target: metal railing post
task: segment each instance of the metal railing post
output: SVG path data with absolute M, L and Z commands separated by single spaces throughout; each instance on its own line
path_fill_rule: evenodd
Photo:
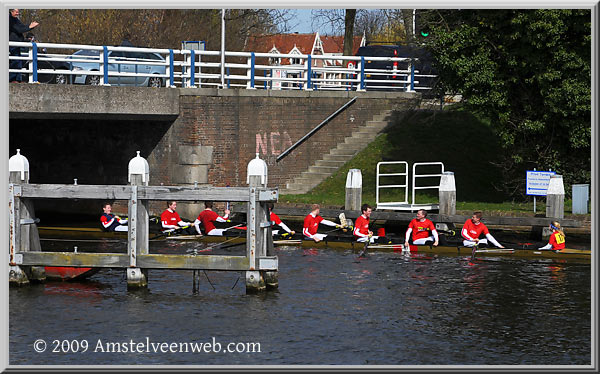
M 253 52 L 251 52 L 251 69 L 250 84 L 250 88 L 254 89 L 255 87 L 255 53 Z
M 108 85 L 108 50 L 107 46 L 103 46 L 103 51 L 102 58 L 100 63 L 103 74 L 101 77 L 101 85 Z
M 310 55 L 308 55 L 307 60 L 307 70 L 306 77 L 307 81 L 306 86 L 306 90 L 311 90 L 313 89 L 312 78 L 312 56 Z
M 410 68 L 411 72 L 410 81 L 410 92 L 414 92 L 414 62 L 415 61 L 411 60 L 411 64 Z
M 37 73 L 38 67 L 38 61 L 37 44 L 34 42 L 32 42 L 32 49 L 31 47 L 32 55 L 32 77 L 33 79 L 32 83 L 37 83 L 38 81 L 38 71 Z
M 174 54 L 172 49 L 169 49 L 169 61 L 170 75 L 169 80 L 170 82 L 169 87 L 175 87 L 174 80 Z
M 363 91 L 365 90 L 365 85 L 366 87 L 365 80 L 365 74 L 364 70 L 365 62 L 364 56 L 361 56 L 361 61 L 360 84 L 360 90 Z
M 191 50 L 191 60 L 190 65 L 191 63 L 190 70 L 191 68 L 190 74 L 190 78 L 189 87 L 195 87 L 195 51 L 193 50 Z

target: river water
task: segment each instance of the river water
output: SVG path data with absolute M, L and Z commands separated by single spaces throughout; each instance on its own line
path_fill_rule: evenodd
M 17 365 L 591 365 L 591 264 L 540 262 L 492 257 L 471 262 L 468 258 L 455 256 L 407 257 L 397 253 L 376 252 L 361 260 L 351 251 L 280 247 L 275 249 L 280 265 L 278 290 L 254 295 L 246 295 L 243 275 L 239 272 L 201 272 L 199 289 L 193 290 L 192 271 L 150 270 L 148 290 L 127 291 L 124 270 L 106 269 L 82 282 L 52 282 L 10 289 L 9 324 L 9 364 Z M 154 251 L 184 252 L 189 244 L 175 243 Z M 201 352 L 193 351 L 192 344 L 207 343 Z

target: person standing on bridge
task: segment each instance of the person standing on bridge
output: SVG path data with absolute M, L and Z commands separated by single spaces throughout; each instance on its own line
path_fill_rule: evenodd
M 167 201 L 167 208 L 161 215 L 161 224 L 163 233 L 172 233 L 176 231 L 180 232 L 184 232 L 189 234 L 193 233 L 188 229 L 193 225 L 189 222 L 186 222 L 181 219 L 179 215 L 176 211 L 177 203 L 176 201 Z
M 102 225 L 105 231 L 111 231 L 124 232 L 128 231 L 127 223 L 128 224 L 127 219 L 122 219 L 118 216 L 112 214 L 112 208 L 111 204 L 107 203 L 103 203 L 103 213 L 100 219 Z
M 316 242 L 323 240 L 328 234 L 321 234 L 317 233 L 318 227 L 320 223 L 322 223 L 329 226 L 333 226 L 337 228 L 341 228 L 342 226 L 331 221 L 324 219 L 319 215 L 320 211 L 320 207 L 319 204 L 313 204 L 311 207 L 311 212 L 305 217 L 303 227 L 303 235 L 308 238 L 312 239 Z
M 549 226 L 552 231 L 553 229 L 551 236 L 550 234 L 549 243 L 545 246 L 538 249 L 540 250 L 550 250 L 558 252 L 566 248 L 565 234 L 558 221 L 552 221 Z
M 292 236 L 296 233 L 292 230 L 284 223 L 282 221 L 273 211 L 274 207 L 274 203 L 267 203 L 267 206 L 272 227 L 276 224 L 279 226 L 289 234 Z M 273 230 L 273 235 L 277 235 L 279 230 Z
M 24 33 L 28 32 L 39 25 L 39 23 L 34 21 L 30 23 L 29 27 L 23 24 L 19 18 L 20 14 L 20 9 L 9 9 L 9 41 L 25 42 Z M 22 74 L 20 73 L 9 73 L 9 82 L 23 82 Z M 11 60 L 9 66 L 10 69 L 21 69 L 23 65 L 23 60 Z M 21 47 L 11 47 L 9 50 L 9 56 L 21 57 Z
M 475 211 L 470 219 L 467 220 L 463 226 L 461 233 L 463 239 L 463 245 L 466 247 L 482 246 L 487 246 L 488 240 L 498 248 L 504 248 L 489 232 L 488 228 L 481 222 L 482 212 L 480 211 Z M 479 239 L 482 234 L 486 235 L 486 239 Z
M 204 227 L 206 235 L 215 236 L 222 236 L 227 229 L 217 229 L 214 224 L 214 222 L 228 222 L 230 211 L 229 209 L 225 209 L 225 213 L 224 216 L 220 216 L 212 210 L 213 206 L 213 201 L 204 201 L 205 209 L 200 213 L 196 219 L 193 224 L 195 227 L 197 232 L 201 235 L 201 231 L 199 226 L 201 222 Z
M 438 233 L 432 221 L 426 218 L 427 214 L 427 211 L 423 209 L 419 209 L 416 214 L 416 218 L 409 223 L 405 236 L 405 247 L 409 247 L 409 241 L 412 232 L 412 245 L 428 245 L 432 243 L 436 247 L 439 243 L 439 238 Z

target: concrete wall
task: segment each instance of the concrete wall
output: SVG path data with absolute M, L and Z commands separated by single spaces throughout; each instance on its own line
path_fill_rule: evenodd
M 150 185 L 209 184 L 215 186 L 246 186 L 246 166 L 258 151 L 269 167 L 269 186 L 283 186 L 367 121 L 384 110 L 408 110 L 418 105 L 420 95 L 407 93 L 365 92 L 286 91 L 146 88 L 69 86 L 14 84 L 9 87 L 10 114 L 9 157 L 18 147 L 31 163 L 31 183 L 72 183 L 74 177 L 86 184 L 127 184 L 127 164 L 138 149 L 150 163 Z M 276 164 L 276 157 L 354 96 L 359 96 L 355 103 L 280 162 Z M 164 210 L 162 202 L 157 209 Z

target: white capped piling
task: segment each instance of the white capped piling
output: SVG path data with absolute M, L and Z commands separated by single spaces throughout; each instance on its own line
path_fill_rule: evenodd
M 360 169 L 349 169 L 346 180 L 345 199 L 345 210 L 356 210 L 360 211 L 362 202 L 362 175 Z
M 256 199 L 259 195 L 255 187 L 267 187 L 268 170 L 266 162 L 259 158 L 258 152 L 255 159 L 250 160 L 247 169 L 247 182 L 250 188 L 250 201 L 248 202 L 247 217 L 247 247 L 250 264 L 252 270 L 246 271 L 245 279 L 246 281 L 246 291 L 250 293 L 265 290 L 266 286 L 266 278 L 269 279 L 270 287 L 277 287 L 277 276 L 276 272 L 268 272 L 273 274 L 264 274 L 267 272 L 259 271 L 259 258 L 266 256 L 269 252 L 273 251 L 270 222 L 265 204 L 257 203 Z M 269 241 L 272 245 L 269 249 Z
M 138 186 L 148 186 L 149 180 L 149 165 L 146 159 L 140 156 L 140 151 L 137 151 L 137 155 L 129 161 L 128 168 L 128 180 L 132 188 L 132 195 L 128 202 L 128 241 L 129 269 L 127 269 L 127 282 L 128 288 L 132 288 L 147 287 L 147 278 L 148 276 L 147 269 L 138 269 L 136 261 L 138 255 L 145 255 L 149 253 L 148 249 L 149 245 L 149 224 L 148 201 L 138 199 Z
M 455 183 L 454 172 L 449 171 L 445 171 L 442 175 L 440 180 L 439 191 L 439 215 L 456 215 L 456 187 Z
M 564 197 L 565 193 L 562 175 L 552 175 L 550 178 L 546 199 L 546 217 L 551 218 L 555 218 L 560 219 L 564 218 Z
M 9 206 L 10 210 L 10 225 L 9 229 L 10 237 L 9 260 L 9 283 L 13 285 L 23 285 L 29 283 L 30 280 L 41 282 L 46 280 L 45 267 L 33 266 L 19 267 L 19 259 L 23 255 L 17 255 L 18 252 L 40 252 L 41 248 L 37 226 L 35 222 L 35 214 L 33 205 L 33 201 L 23 200 L 15 195 L 15 190 L 20 185 L 29 183 L 29 163 L 26 157 L 20 154 L 20 149 L 17 149 L 17 153 L 9 159 L 9 183 L 11 186 Z

